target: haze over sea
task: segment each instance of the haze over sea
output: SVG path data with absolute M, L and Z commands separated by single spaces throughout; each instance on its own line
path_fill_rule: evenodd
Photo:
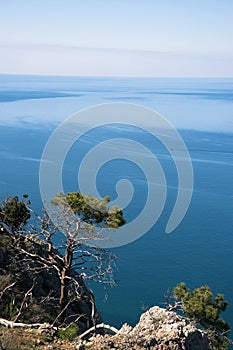
M 191 289 L 207 283 L 215 292 L 223 293 L 230 304 L 224 318 L 233 323 L 233 160 L 233 79 L 103 78 L 27 76 L 0 75 L 0 160 L 1 164 L 0 183 L 1 199 L 7 194 L 20 196 L 24 193 L 28 193 L 33 207 L 38 209 L 41 205 L 39 186 L 39 166 L 42 153 L 50 135 L 63 120 L 82 109 L 100 103 L 121 101 L 140 104 L 153 109 L 160 113 L 178 129 L 184 140 L 192 158 L 194 173 L 194 188 L 192 200 L 186 216 L 173 233 L 165 234 L 165 228 L 177 194 L 177 176 L 175 166 L 163 146 L 141 131 L 131 128 L 126 129 L 120 126 L 100 128 L 90 131 L 80 143 L 71 149 L 64 164 L 63 173 L 64 191 L 78 191 L 77 178 L 78 167 L 85 153 L 101 141 L 115 137 L 130 138 L 144 144 L 157 156 L 165 172 L 168 192 L 164 211 L 155 226 L 140 239 L 130 244 L 114 249 L 118 257 L 116 276 L 119 285 L 115 288 L 108 289 L 108 300 L 104 301 L 104 290 L 98 286 L 92 286 L 96 296 L 97 303 L 106 322 L 118 326 L 123 322 L 136 323 L 142 310 L 156 304 L 164 306 L 164 295 L 178 283 L 183 280 Z M 97 185 L 100 195 L 110 195 L 113 200 L 116 196 L 115 186 L 118 179 L 125 178 L 131 181 L 134 187 L 134 197 L 124 213 L 128 221 L 138 215 L 146 201 L 147 191 L 146 177 L 139 168 L 124 160 L 116 160 L 105 164 L 97 176 Z

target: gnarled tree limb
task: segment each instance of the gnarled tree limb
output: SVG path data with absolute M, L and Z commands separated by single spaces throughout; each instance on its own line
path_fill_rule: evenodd
M 12 328 L 18 327 L 25 328 L 38 328 L 44 326 L 51 328 L 51 325 L 47 323 L 34 323 L 30 324 L 22 323 L 19 322 L 19 323 L 11 321 L 1 318 L 0 319 L 0 325 L 7 326 L 5 327 Z
M 112 326 L 102 323 L 97 325 L 96 325 L 92 327 L 83 333 L 78 337 L 81 339 L 85 337 L 85 336 L 99 328 L 109 329 L 110 330 L 116 334 L 120 331 L 119 330 Z

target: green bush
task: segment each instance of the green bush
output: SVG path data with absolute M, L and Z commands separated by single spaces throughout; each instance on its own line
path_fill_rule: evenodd
M 205 329 L 209 335 L 211 340 L 212 349 L 222 349 L 220 350 L 228 349 L 228 347 L 231 342 L 227 337 L 230 327 L 229 323 L 227 322 L 220 316 L 221 312 L 225 311 L 227 307 L 227 303 L 224 298 L 224 294 L 219 294 L 213 299 L 213 293 L 209 286 L 205 285 L 195 289 L 192 291 L 186 287 L 185 283 L 182 282 L 174 288 L 173 292 L 175 299 L 181 302 L 181 309 L 187 317 L 194 321 Z
M 11 301 L 7 304 L 6 304 L 3 314 L 4 314 L 4 318 L 9 320 L 13 320 L 12 319 L 17 313 L 17 308 L 14 304 L 13 301 Z
M 58 331 L 58 337 L 62 340 L 72 341 L 77 337 L 78 329 L 78 325 L 75 323 L 72 324 L 66 328 L 65 329 L 63 328 Z
M 30 212 L 23 200 L 19 202 L 19 198 L 16 196 L 12 197 L 14 198 L 7 198 L 5 202 L 1 203 L 0 210 L 0 221 L 1 221 L 10 227 L 12 231 L 16 232 L 16 231 L 24 226 L 30 218 Z M 27 195 L 24 195 L 25 199 Z

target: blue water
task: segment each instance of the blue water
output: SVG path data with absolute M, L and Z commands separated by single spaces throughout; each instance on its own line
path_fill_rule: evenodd
M 41 156 L 47 140 L 60 122 L 81 109 L 99 103 L 121 101 L 141 104 L 154 109 L 165 116 L 179 131 L 184 140 L 192 158 L 194 173 L 194 187 L 192 200 L 188 212 L 179 226 L 170 234 L 165 234 L 165 227 L 174 204 L 177 192 L 177 179 L 176 168 L 163 146 L 144 132 L 130 128 L 126 129 L 121 126 L 98 128 L 87 133 L 80 144 L 75 144 L 71 149 L 64 164 L 63 175 L 64 191 L 77 190 L 77 171 L 82 158 L 92 147 L 109 138 L 122 137 L 133 139 L 143 144 L 157 155 L 166 175 L 168 193 L 164 210 L 155 226 L 140 239 L 130 244 L 114 249 L 118 257 L 115 277 L 118 282 L 118 287 L 108 289 L 108 300 L 104 300 L 105 294 L 101 286 L 92 286 L 96 295 L 97 302 L 105 321 L 119 327 L 124 321 L 135 325 L 142 310 L 152 305 L 164 305 L 164 294 L 182 280 L 192 289 L 206 283 L 216 292 L 222 292 L 230 303 L 224 317 L 233 324 L 233 161 L 233 105 L 232 101 L 233 79 L 153 79 L 45 77 L 15 76 L 0 76 L 0 192 L 1 196 L 28 193 L 34 208 L 39 208 L 41 204 L 39 188 L 39 168 Z M 113 200 L 116 196 L 115 185 L 119 179 L 126 178 L 133 183 L 135 191 L 132 201 L 125 211 L 128 222 L 139 214 L 143 207 L 147 197 L 146 176 L 135 164 L 119 159 L 108 163 L 100 169 L 97 179 L 97 185 L 100 195 L 110 194 Z

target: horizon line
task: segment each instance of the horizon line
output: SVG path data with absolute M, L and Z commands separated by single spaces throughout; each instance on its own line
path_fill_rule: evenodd
M 118 79 L 116 78 L 138 79 L 142 78 L 143 79 L 233 79 L 233 76 L 164 76 L 134 75 L 84 75 L 72 74 L 74 75 L 68 74 L 52 74 L 30 73 L 6 73 L 0 72 L 0 76 L 31 76 L 40 77 L 55 77 L 80 78 L 111 78 Z

